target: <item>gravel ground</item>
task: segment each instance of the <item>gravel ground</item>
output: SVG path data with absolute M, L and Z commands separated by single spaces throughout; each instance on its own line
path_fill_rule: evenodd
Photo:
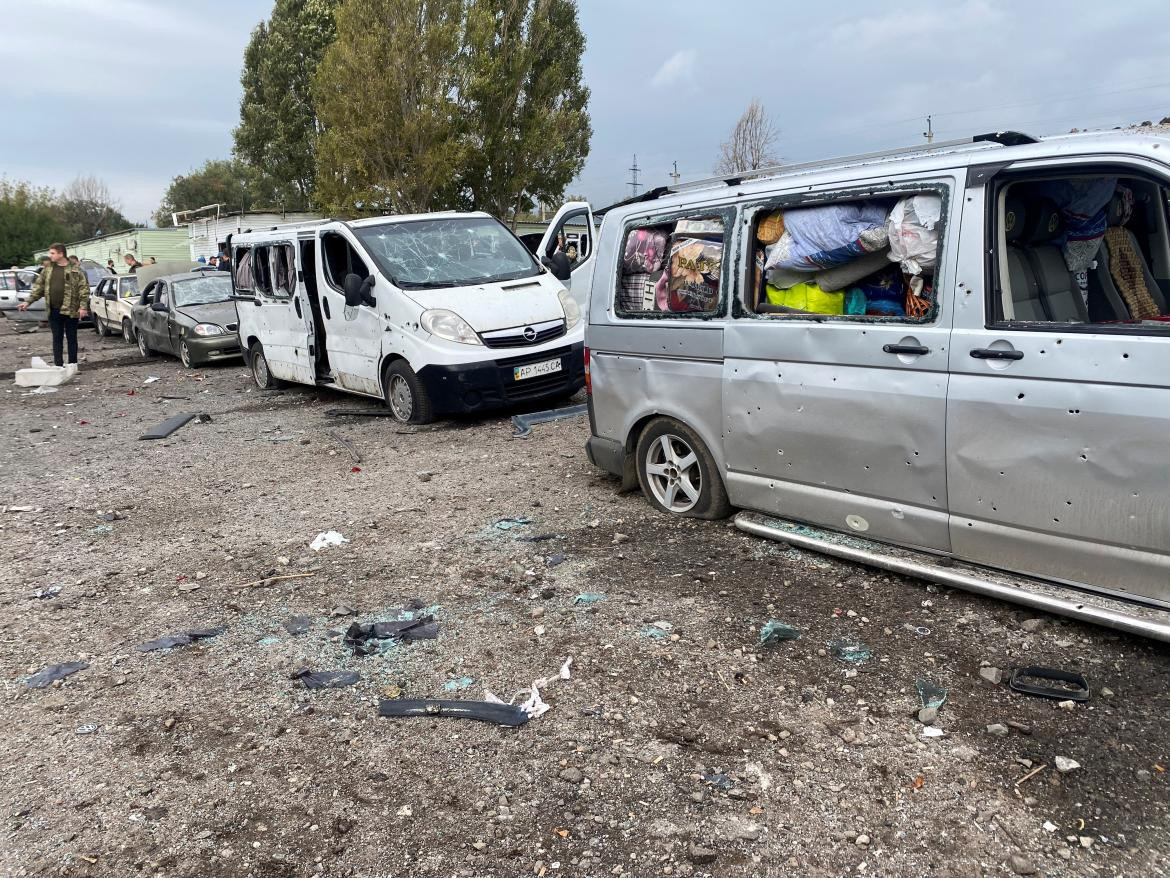
M 743 535 L 728 524 L 665 519 L 587 463 L 582 418 L 537 426 L 531 439 L 515 440 L 504 416 L 401 429 L 385 418 L 329 418 L 327 406 L 367 406 L 367 401 L 301 387 L 261 394 L 240 364 L 188 371 L 169 359 L 140 360 L 130 347 L 85 333 L 80 378 L 52 395 L 26 396 L 4 375 L 1 598 L 3 835 L 0 868 L 4 875 L 351 876 L 1162 875 L 1170 874 L 1169 651 L 1160 645 L 823 558 Z M 518 729 L 448 718 L 378 718 L 380 696 L 482 698 L 485 687 L 506 699 L 572 657 L 571 676 L 541 690 L 551 709 Z M 1093 700 L 1069 710 L 985 680 L 979 669 L 1035 664 L 1079 670 L 1091 680 Z M 383 620 L 414 599 L 435 608 L 439 639 L 404 643 L 356 658 L 340 636 L 350 622 Z M 47 332 L 17 335 L 0 335 L 0 368 L 9 373 L 49 347 Z M 222 625 L 224 633 L 171 651 L 141 652 L 134 647 L 162 634 Z M 303 669 L 359 671 L 358 684 L 308 692 L 289 677 Z M 928 738 L 918 717 L 918 678 L 950 691 Z M 181 411 L 211 414 L 158 443 L 137 440 L 143 429 Z M 32 690 L 25 680 L 42 667 L 70 660 L 90 665 L 58 685 Z M 757 632 L 772 617 L 797 626 L 802 639 L 761 648 Z M 834 658 L 825 647 L 834 638 L 858 638 L 873 656 L 857 665 Z M 337 530 L 350 541 L 315 554 L 308 543 L 321 531 Z M 282 625 L 296 615 L 312 620 L 308 632 L 293 636 Z M 516 516 L 532 521 L 504 531 L 495 522 Z M 1057 756 L 1080 763 L 1066 774 L 1054 769 Z M 584 591 L 606 596 L 594 603 L 574 603 Z

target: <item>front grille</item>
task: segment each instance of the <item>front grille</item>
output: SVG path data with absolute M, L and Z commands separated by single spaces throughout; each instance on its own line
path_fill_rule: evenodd
M 523 326 L 481 334 L 481 339 L 488 348 L 508 348 L 523 347 L 541 344 L 563 336 L 566 332 L 565 322 L 561 320 L 535 324 L 527 327 Z M 524 329 L 532 329 L 535 334 L 531 339 L 524 336 Z
M 500 367 L 506 367 L 510 375 L 512 367 L 546 361 L 552 359 L 563 357 L 571 352 L 571 347 L 567 346 L 538 353 L 531 353 L 520 356 L 499 359 L 494 362 Z

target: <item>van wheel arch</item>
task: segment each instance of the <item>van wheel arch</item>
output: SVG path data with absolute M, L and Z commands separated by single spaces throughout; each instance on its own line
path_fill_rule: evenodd
M 714 457 L 700 433 L 684 421 L 666 415 L 651 415 L 639 421 L 627 442 L 624 471 L 632 464 L 635 474 L 635 481 L 650 504 L 661 511 L 701 519 L 716 520 L 726 518 L 731 510 L 722 473 L 718 468 Z M 643 466 L 651 447 L 669 440 L 672 445 L 693 453 L 689 454 L 695 473 L 701 473 L 701 487 L 692 508 L 669 509 L 664 507 L 662 499 L 654 496 L 649 475 Z

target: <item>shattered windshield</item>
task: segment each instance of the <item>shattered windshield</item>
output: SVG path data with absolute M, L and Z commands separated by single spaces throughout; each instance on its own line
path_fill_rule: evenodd
M 177 282 L 173 284 L 176 307 L 181 307 L 229 301 L 231 296 L 231 279 L 225 272 L 212 275 Z
M 510 280 L 538 275 L 540 268 L 524 245 L 498 220 L 488 217 L 461 217 L 455 218 L 402 222 L 359 227 L 354 230 L 385 274 L 401 289 L 423 289 L 451 287 Z

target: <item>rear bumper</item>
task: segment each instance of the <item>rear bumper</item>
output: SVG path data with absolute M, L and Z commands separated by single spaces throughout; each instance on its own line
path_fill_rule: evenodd
M 620 477 L 624 475 L 625 461 L 625 450 L 621 442 L 594 435 L 587 440 L 586 449 L 588 458 L 593 465 L 614 475 Z
M 584 386 L 584 343 L 577 343 L 538 353 L 456 365 L 428 365 L 417 372 L 431 400 L 434 411 L 439 414 L 468 413 L 500 408 L 537 399 L 572 395 Z M 514 367 L 560 359 L 561 371 L 516 381 L 514 377 Z

